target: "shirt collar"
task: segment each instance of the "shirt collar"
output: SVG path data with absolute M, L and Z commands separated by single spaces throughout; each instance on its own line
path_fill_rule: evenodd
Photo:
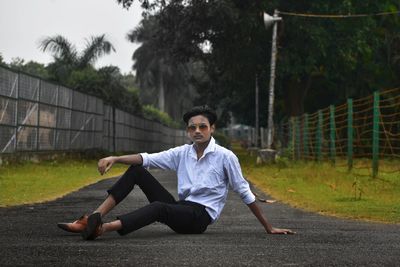
M 216 149 L 216 143 L 215 139 L 211 136 L 210 141 L 205 150 L 202 157 L 203 157 L 207 154 L 215 151 Z M 194 144 L 190 145 L 192 146 L 191 152 L 192 156 L 196 158 L 197 160 L 197 156 L 196 151 L 194 147 Z
M 216 148 L 216 144 L 215 139 L 211 136 L 210 142 L 209 143 L 204 152 L 204 156 L 205 155 L 208 153 L 214 152 Z

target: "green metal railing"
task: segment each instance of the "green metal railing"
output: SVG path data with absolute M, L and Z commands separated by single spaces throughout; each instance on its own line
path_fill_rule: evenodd
M 400 87 L 375 93 L 370 96 L 355 100 L 348 98 L 347 103 L 337 106 L 330 106 L 315 113 L 290 118 L 287 122 L 283 123 L 283 128 L 282 132 L 286 133 L 287 146 L 291 151 L 293 159 L 300 160 L 315 160 L 319 162 L 327 160 L 337 167 L 344 162 L 350 172 L 354 168 L 369 168 L 373 177 L 377 176 L 380 171 L 380 159 L 400 160 Z M 355 158 L 369 162 L 369 166 L 355 166 Z M 400 172 L 400 165 L 395 163 L 390 170 L 381 170 L 388 172 Z

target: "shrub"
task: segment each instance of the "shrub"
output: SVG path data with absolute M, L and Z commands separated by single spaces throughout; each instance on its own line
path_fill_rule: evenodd
M 229 149 L 231 149 L 231 141 L 228 136 L 220 132 L 216 131 L 217 132 L 214 132 L 213 136 L 218 144 Z
M 180 128 L 181 126 L 178 122 L 174 121 L 167 113 L 163 112 L 156 108 L 150 105 L 147 105 L 143 106 L 143 114 L 146 119 L 153 120 L 157 121 L 167 126 L 174 128 Z

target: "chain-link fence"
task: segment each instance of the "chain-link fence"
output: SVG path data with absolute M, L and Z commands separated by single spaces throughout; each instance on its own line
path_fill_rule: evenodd
M 187 139 L 184 131 L 167 127 L 157 122 L 147 120 L 133 115 L 104 104 L 101 99 L 22 73 L 0 66 L 0 154 L 28 151 L 61 151 L 95 149 L 103 149 L 109 151 L 144 151 L 151 152 L 158 151 L 186 143 Z

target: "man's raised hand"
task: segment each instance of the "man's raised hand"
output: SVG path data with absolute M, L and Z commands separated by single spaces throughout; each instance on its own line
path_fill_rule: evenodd
M 109 168 L 110 169 L 114 163 L 114 157 L 107 157 L 99 160 L 98 165 L 98 170 L 101 175 L 102 175 L 108 172 Z

